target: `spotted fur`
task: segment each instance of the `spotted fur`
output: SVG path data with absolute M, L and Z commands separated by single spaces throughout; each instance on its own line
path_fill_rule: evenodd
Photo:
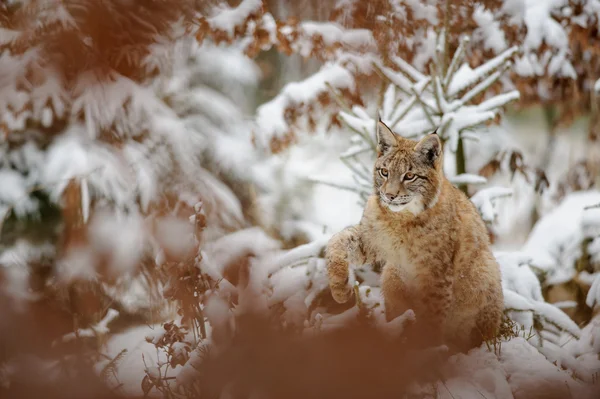
M 333 236 L 327 247 L 326 254 L 331 291 L 335 300 L 341 303 L 348 301 L 353 293 L 348 284 L 349 265 L 378 262 L 384 264 L 381 279 L 387 318 L 392 319 L 409 309 L 415 310 L 420 333 L 428 335 L 433 343 L 444 343 L 459 350 L 465 350 L 493 337 L 500 326 L 503 307 L 503 300 L 499 267 L 492 254 L 486 228 L 473 204 L 443 176 L 442 144 L 436 134 L 429 135 L 417 142 L 396 135 L 380 121 L 378 127 L 378 156 L 373 170 L 374 192 L 368 199 L 360 224 L 348 228 Z

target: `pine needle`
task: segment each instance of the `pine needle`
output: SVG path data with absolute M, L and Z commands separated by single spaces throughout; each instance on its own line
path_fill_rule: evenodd
M 117 367 L 118 369 L 118 364 L 124 357 L 127 352 L 127 349 L 124 349 L 120 352 L 104 366 L 100 373 L 101 378 L 105 381 L 107 381 L 109 377 L 110 373 L 116 375 Z

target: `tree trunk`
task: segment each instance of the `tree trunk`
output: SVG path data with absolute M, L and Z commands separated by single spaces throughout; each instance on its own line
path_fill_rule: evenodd
M 458 175 L 466 173 L 466 160 L 464 150 L 464 146 L 463 139 L 459 137 L 458 142 L 456 154 L 456 175 Z M 461 184 L 457 187 L 468 195 L 468 190 L 466 184 Z

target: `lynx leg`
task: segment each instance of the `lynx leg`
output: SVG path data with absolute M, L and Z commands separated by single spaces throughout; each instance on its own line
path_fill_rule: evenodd
M 332 295 L 335 301 L 339 303 L 344 303 L 349 300 L 353 292 L 349 282 L 349 268 L 350 264 L 357 264 L 364 263 L 365 259 L 362 249 L 362 244 L 357 226 L 353 226 L 347 228 L 336 234 L 331 238 L 327 246 L 326 255 L 329 283 Z
M 498 334 L 502 319 L 502 307 L 498 304 L 490 304 L 481 310 L 476 322 L 477 330 L 479 336 L 478 343 L 480 344 L 484 341 L 492 339 Z M 473 342 L 475 345 L 477 342 Z
M 397 267 L 390 264 L 386 264 L 383 269 L 381 279 L 382 292 L 384 299 L 386 315 L 386 319 L 390 321 L 401 315 L 410 308 L 407 300 L 403 282 Z

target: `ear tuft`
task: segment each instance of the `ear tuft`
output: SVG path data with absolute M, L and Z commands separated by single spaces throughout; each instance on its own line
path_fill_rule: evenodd
M 398 145 L 398 139 L 396 136 L 388 126 L 380 120 L 377 123 L 377 150 L 379 155 L 383 154 L 393 147 Z
M 415 152 L 419 153 L 422 159 L 427 163 L 433 165 L 436 160 L 440 157 L 442 150 L 442 144 L 440 139 L 438 135 L 434 132 L 424 137 L 415 147 Z

